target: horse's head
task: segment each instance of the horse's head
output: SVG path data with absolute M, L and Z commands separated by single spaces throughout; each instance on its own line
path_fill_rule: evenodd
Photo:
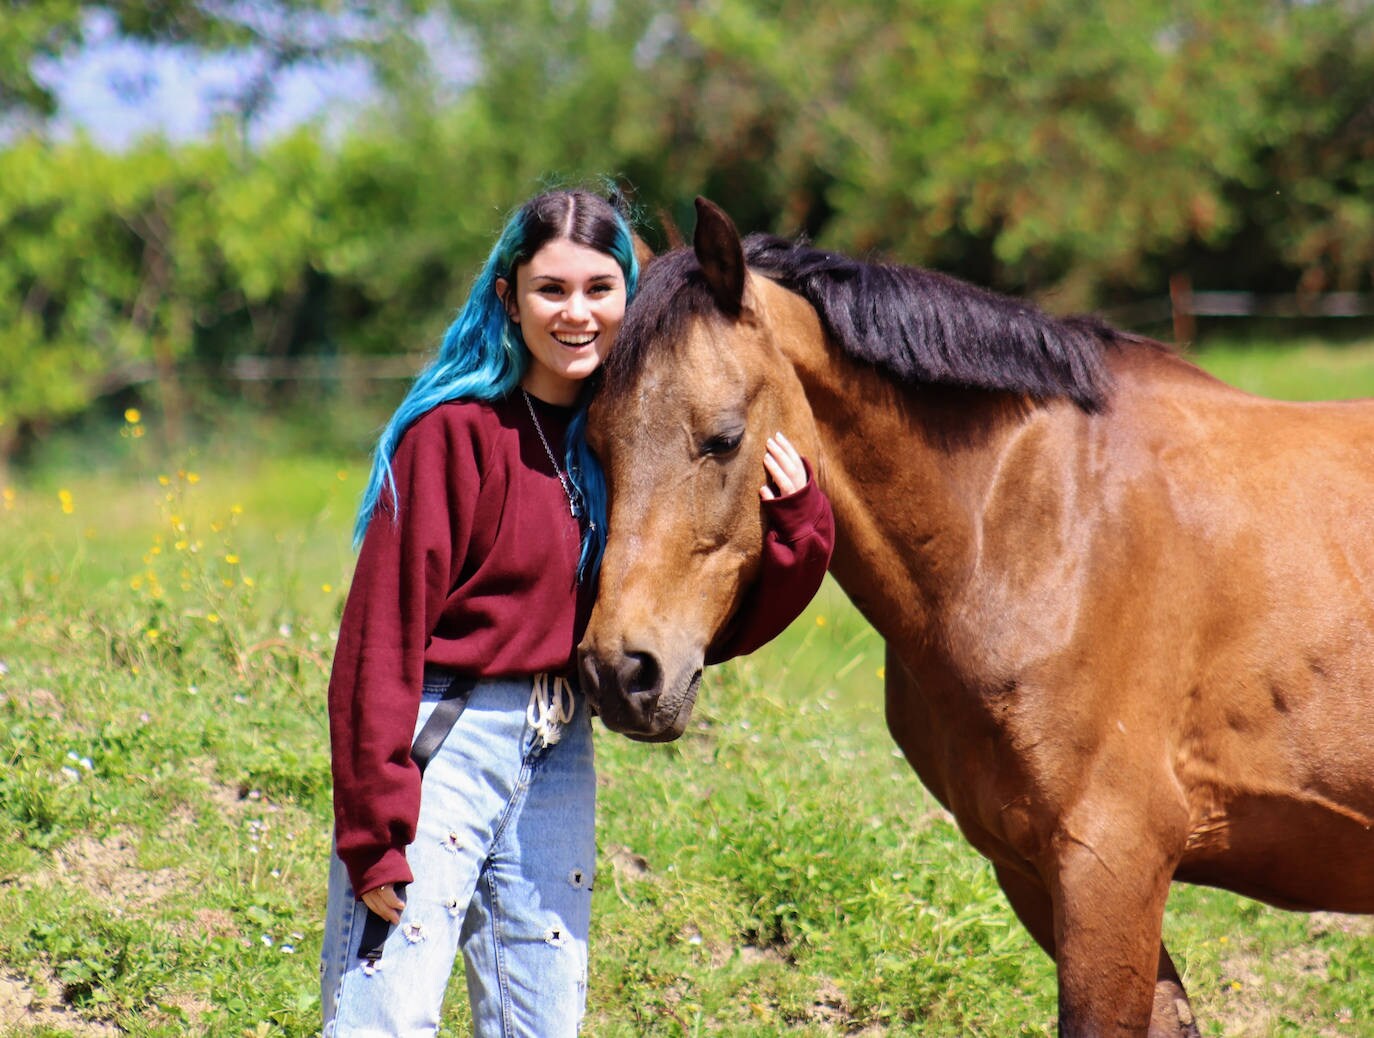
M 818 461 L 816 431 L 801 384 L 779 345 L 807 319 L 816 333 L 814 313 L 797 297 L 747 270 L 740 238 L 729 218 L 714 203 L 698 198 L 694 246 L 657 258 L 645 271 L 589 414 L 588 437 L 605 470 L 609 500 L 609 539 L 602 562 L 598 598 L 580 649 L 583 685 L 608 728 L 645 741 L 668 741 L 681 735 L 691 714 L 706 654 L 733 615 L 758 568 L 765 533 L 760 498 L 767 436 L 781 429 L 813 463 Z

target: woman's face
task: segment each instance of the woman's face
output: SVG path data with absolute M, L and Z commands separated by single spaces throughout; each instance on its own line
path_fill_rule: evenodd
M 550 240 L 517 270 L 513 288 L 506 279 L 497 279 L 496 289 L 513 321 L 517 323 L 533 360 L 521 383 L 526 390 L 548 403 L 567 405 L 575 402 L 581 382 L 599 368 L 613 343 L 624 313 L 627 293 L 622 269 L 614 257 L 563 238 Z

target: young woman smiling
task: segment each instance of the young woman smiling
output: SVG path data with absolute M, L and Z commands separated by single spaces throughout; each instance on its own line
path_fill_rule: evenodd
M 575 1034 L 583 1016 L 593 875 L 595 780 L 589 711 L 576 685 L 574 651 L 590 606 L 594 560 L 604 533 L 604 494 L 580 435 L 582 389 L 610 351 L 638 276 L 631 228 L 614 206 L 591 192 L 554 190 L 529 200 L 508 221 L 432 364 L 420 374 L 380 437 L 356 527 L 360 555 L 341 621 L 329 692 L 336 829 L 322 959 L 324 1037 L 430 1035 L 439 1028 L 442 996 L 458 954 L 463 955 L 475 1035 L 556 1038 Z M 780 444 L 770 451 L 765 508 L 786 500 L 772 569 L 821 581 L 829 553 L 830 508 L 794 452 Z M 748 651 L 781 630 L 806 602 L 785 599 L 753 612 L 733 651 Z

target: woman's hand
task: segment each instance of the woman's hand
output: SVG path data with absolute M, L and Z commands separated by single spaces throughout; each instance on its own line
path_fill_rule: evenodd
M 760 488 L 761 498 L 766 501 L 789 495 L 803 488 L 808 481 L 805 467 L 798 452 L 782 433 L 778 432 L 767 439 L 767 453 L 764 460 L 765 467 L 777 490 L 766 483 Z
M 393 884 L 386 884 L 363 893 L 362 900 L 372 912 L 386 920 L 393 925 L 399 925 L 405 903 L 397 896 Z

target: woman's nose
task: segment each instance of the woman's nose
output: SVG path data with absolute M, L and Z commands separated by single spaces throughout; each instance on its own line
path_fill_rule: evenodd
M 580 293 L 573 293 L 568 299 L 565 310 L 569 318 L 578 321 L 585 319 L 588 314 L 587 299 Z

